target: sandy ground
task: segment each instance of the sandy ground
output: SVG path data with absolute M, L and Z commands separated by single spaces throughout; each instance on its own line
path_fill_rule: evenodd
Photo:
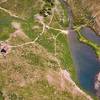
M 66 91 L 70 93 L 74 96 L 81 96 L 79 95 L 83 96 L 82 95 L 86 97 L 87 99 L 88 100 L 93 100 L 93 99 L 80 89 L 71 78 L 69 72 L 68 74 L 67 70 L 64 70 L 60 69 L 60 70 L 56 72 L 57 71 L 54 71 L 50 70 L 47 75 L 47 79 L 50 85 L 51 85 L 55 86 L 58 90 L 62 91 Z
M 21 24 L 17 22 L 12 22 L 11 24 L 12 26 L 15 30 L 15 32 L 11 33 L 11 37 L 15 37 L 19 36 L 23 38 L 24 36 L 24 38 L 28 38 L 28 37 L 24 32 L 21 27 Z

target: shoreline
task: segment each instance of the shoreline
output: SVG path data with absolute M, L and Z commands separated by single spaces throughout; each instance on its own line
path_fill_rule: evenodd
M 79 84 L 78 76 L 76 75 L 77 81 L 74 82 L 77 84 L 80 89 L 83 91 L 83 93 L 85 93 L 88 98 L 88 95 L 89 95 L 94 98 L 93 95 L 90 94 L 91 94 L 84 90 L 84 89 L 82 89 L 82 86 Z M 75 31 L 73 30 L 73 23 L 72 22 L 74 21 L 71 19 L 72 17 L 70 18 L 70 15 L 67 16 L 69 17 L 69 27 L 67 27 L 67 30 L 69 28 L 69 29 L 72 29 L 72 30 Z M 66 11 L 67 12 L 67 9 L 70 9 L 70 11 L 72 10 L 69 7 L 67 7 L 67 5 L 66 5 L 64 0 L 59 0 L 59 1 L 63 6 L 65 6 L 65 8 L 67 8 Z M 78 71 L 76 69 L 74 65 L 74 68 L 76 72 Z M 71 52 L 71 50 L 70 50 L 70 53 L 71 53 L 71 57 L 73 56 Z M 76 65 L 75 62 L 73 61 L 73 64 Z M 70 46 L 68 42 L 69 49 L 70 49 Z M 63 1 L 61 2 L 61 1 Z M 67 40 L 68 41 L 68 39 Z M 72 12 L 71 12 L 72 13 Z M 67 35 L 66 36 L 67 36 Z M 68 38 L 68 37 L 67 37 Z
M 78 40 L 83 43 L 87 45 L 93 49 L 96 55 L 98 60 L 100 60 L 100 46 L 99 46 L 93 42 L 89 40 L 82 35 L 81 36 L 80 31 L 76 31 L 78 35 Z

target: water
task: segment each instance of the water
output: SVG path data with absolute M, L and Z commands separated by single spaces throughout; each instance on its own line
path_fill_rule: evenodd
M 89 92 L 94 94 L 95 93 L 94 86 L 94 82 L 95 76 L 100 70 L 100 64 L 99 60 L 98 60 L 94 50 L 89 46 L 80 42 L 77 38 L 77 33 L 73 32 L 75 31 L 70 31 L 70 32 L 67 38 L 68 38 L 69 45 L 72 56 L 74 63 L 77 73 L 78 79 L 82 88 Z
M 100 47 L 100 37 L 96 35 L 94 31 L 87 27 L 81 29 L 81 34 L 87 38 L 89 40 L 99 45 Z
M 75 69 L 76 69 L 79 82 L 82 88 L 89 92 L 93 94 L 95 94 L 94 85 L 95 80 L 95 76 L 100 70 L 100 61 L 98 60 L 94 50 L 93 49 L 93 48 L 85 44 L 80 42 L 77 38 L 77 33 L 76 33 L 72 30 L 71 29 L 73 26 L 73 16 L 70 6 L 63 0 L 59 0 L 64 6 L 66 10 L 66 13 L 69 15 L 67 16 L 69 20 L 69 29 L 70 27 L 69 33 L 67 37 L 69 45 L 70 51 L 72 55 L 72 58 L 74 63 Z M 85 36 L 85 37 L 99 45 L 100 45 L 100 38 L 97 36 L 96 35 L 90 28 L 86 27 L 81 30 L 81 34 Z

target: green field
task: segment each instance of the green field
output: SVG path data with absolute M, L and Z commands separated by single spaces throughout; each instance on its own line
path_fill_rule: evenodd
M 87 100 L 86 97 L 82 96 L 83 95 L 73 97 L 72 93 L 68 91 L 59 91 L 56 87 L 52 86 L 49 85 L 45 75 L 47 74 L 48 70 L 51 70 L 58 71 L 58 69 L 65 69 L 70 73 L 71 77 L 74 81 L 77 81 L 76 74 L 68 45 L 67 36 L 60 32 L 61 31 L 56 31 L 52 29 L 47 29 L 46 27 L 42 35 L 41 34 L 43 30 L 43 25 L 34 17 L 38 14 L 42 15 L 43 16 L 43 20 L 45 24 L 57 29 L 65 30 L 68 25 L 68 21 L 66 18 L 66 13 L 63 6 L 58 1 L 56 2 L 48 2 L 48 0 L 17 0 L 8 0 L 4 3 L 0 3 L 0 7 L 1 7 L 6 10 L 4 10 L 0 9 L 0 41 L 6 41 L 15 30 L 12 26 L 11 24 L 12 22 L 16 22 L 21 24 L 21 28 L 25 34 L 25 35 L 29 37 L 24 39 L 24 38 L 19 36 L 18 38 L 12 38 L 7 42 L 11 45 L 17 45 L 26 43 L 28 41 L 33 41 L 39 36 L 38 40 L 33 44 L 27 45 L 20 47 L 17 48 L 13 48 L 11 52 L 7 55 L 6 59 L 2 59 L 2 56 L 0 59 L 0 100 L 6 100 L 3 98 L 9 98 L 9 100 L 33 100 L 33 98 L 37 100 Z M 54 11 L 53 13 L 53 9 L 55 9 Z

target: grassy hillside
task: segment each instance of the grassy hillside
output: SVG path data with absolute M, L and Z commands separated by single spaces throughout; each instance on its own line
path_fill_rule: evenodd
M 67 21 L 65 12 L 62 6 L 57 0 L 49 2 L 49 0 L 8 0 L 4 2 L 0 2 L 0 41 L 5 41 L 12 47 L 8 55 L 5 57 L 0 56 L 0 100 L 54 100 L 88 100 L 87 96 L 80 93 L 74 94 L 74 91 L 72 94 L 71 87 L 73 88 L 75 87 L 71 84 L 68 85 L 66 91 L 62 91 L 53 86 L 49 84 L 46 76 L 48 75 L 48 71 L 51 71 L 51 69 L 56 72 L 59 73 L 58 69 L 65 69 L 70 73 L 72 78 L 76 81 L 76 77 L 72 59 L 70 53 L 67 41 L 66 35 L 60 30 L 64 30 L 67 26 Z M 55 81 L 59 80 L 58 74 Z M 45 26 L 47 25 L 53 28 L 49 28 Z M 17 29 L 14 27 L 19 27 L 21 28 Z M 34 43 L 30 43 L 28 42 L 33 42 L 34 40 Z M 68 84 L 66 81 L 66 85 Z
M 98 0 L 68 0 L 68 1 L 71 6 L 72 7 L 75 21 L 74 25 L 75 24 L 76 25 L 80 25 L 85 24 L 89 26 L 94 29 L 97 33 L 99 36 L 100 34 L 99 35 L 100 29 L 100 19 L 99 21 L 100 17 L 100 8 L 99 4 L 100 6 L 100 1 Z

